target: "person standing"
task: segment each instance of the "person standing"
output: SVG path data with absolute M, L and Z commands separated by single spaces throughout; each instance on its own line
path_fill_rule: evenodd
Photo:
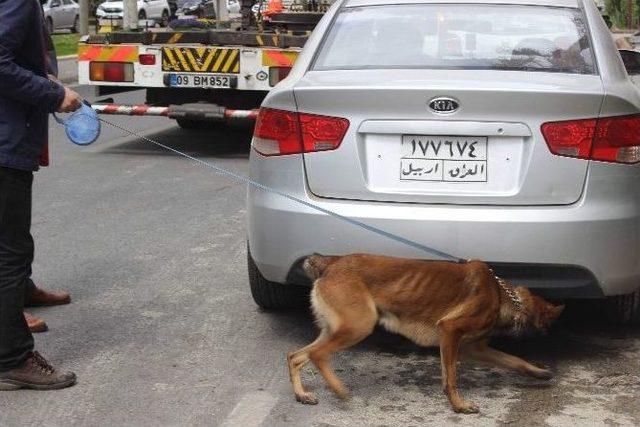
M 51 292 L 37 287 L 33 281 L 29 279 L 26 286 L 25 296 L 25 307 L 31 307 L 61 305 L 71 303 L 71 298 L 68 292 Z M 52 38 L 45 20 L 43 19 L 41 24 L 43 29 L 45 48 L 47 54 L 45 58 L 48 78 L 57 82 L 58 70 L 57 58 L 54 44 Z M 30 331 L 33 333 L 46 332 L 49 328 L 44 320 L 25 311 L 24 316 Z M 45 146 L 42 153 L 40 161 L 41 166 L 48 166 L 48 144 L 45 138 Z
M 37 389 L 53 389 L 71 386 L 76 382 L 75 374 L 58 372 L 34 348 L 34 342 L 23 314 L 28 289 L 32 289 L 30 279 L 34 248 L 31 232 L 31 212 L 33 173 L 38 170 L 45 153 L 48 128 L 48 114 L 55 111 L 70 112 L 81 107 L 81 99 L 78 94 L 47 77 L 47 51 L 42 24 L 42 12 L 39 0 L 0 0 L 0 391 L 24 388 Z

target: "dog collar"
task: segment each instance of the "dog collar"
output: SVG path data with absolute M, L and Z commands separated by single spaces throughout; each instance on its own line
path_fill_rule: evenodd
M 498 284 L 507 295 L 511 301 L 517 311 L 522 311 L 523 307 L 523 301 L 521 297 L 515 289 L 508 284 L 501 278 L 495 275 L 494 276 L 496 280 L 497 280 Z

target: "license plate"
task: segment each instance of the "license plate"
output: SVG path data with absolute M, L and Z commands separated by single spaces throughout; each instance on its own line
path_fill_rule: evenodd
M 169 75 L 169 84 L 171 87 L 212 88 L 231 88 L 231 77 L 226 75 L 196 74 L 191 73 L 189 74 L 172 74 Z
M 403 135 L 401 143 L 400 170 L 400 180 L 405 181 L 473 182 L 487 182 L 487 137 L 411 135 Z

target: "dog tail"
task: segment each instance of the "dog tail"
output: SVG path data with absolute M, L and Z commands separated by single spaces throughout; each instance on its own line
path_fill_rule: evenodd
M 308 277 L 315 280 L 322 276 L 328 267 L 332 264 L 339 260 L 342 257 L 336 256 L 326 256 L 318 254 L 313 254 L 305 259 L 303 264 L 303 268 Z

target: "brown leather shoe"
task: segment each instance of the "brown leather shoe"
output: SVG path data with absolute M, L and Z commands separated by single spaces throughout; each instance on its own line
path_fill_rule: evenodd
M 35 288 L 35 290 L 27 295 L 25 303 L 25 307 L 48 306 L 69 304 L 71 301 L 70 294 L 66 292 L 48 292 L 39 288 Z
M 25 362 L 20 366 L 7 372 L 0 373 L 0 390 L 16 390 L 21 389 L 48 390 L 59 389 L 71 386 L 76 383 L 76 377 L 74 373 L 62 373 L 58 372 L 37 352 L 32 352 Z
M 46 322 L 41 318 L 32 315 L 24 311 L 24 316 L 30 331 L 33 333 L 37 333 L 46 332 L 48 329 Z

